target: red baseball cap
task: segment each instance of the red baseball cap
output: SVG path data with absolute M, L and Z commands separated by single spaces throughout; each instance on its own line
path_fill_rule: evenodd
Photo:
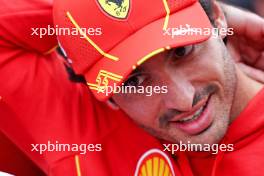
M 196 0 L 81 0 L 75 1 L 55 0 L 54 9 L 54 21 L 57 28 L 66 28 L 74 30 L 77 35 L 58 35 L 59 42 L 69 58 L 73 61 L 73 67 L 76 73 L 84 75 L 89 87 L 97 99 L 103 101 L 112 95 L 106 95 L 104 91 L 99 91 L 108 86 L 120 85 L 134 69 L 155 55 L 171 48 L 183 46 L 198 43 L 206 40 L 211 36 L 196 33 L 195 35 L 179 35 L 171 36 L 172 29 L 187 25 L 197 29 L 212 28 L 208 17 L 198 1 Z

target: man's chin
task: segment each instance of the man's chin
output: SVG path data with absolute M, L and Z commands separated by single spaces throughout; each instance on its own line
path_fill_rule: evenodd
M 191 135 L 184 135 L 180 137 L 181 136 L 174 137 L 177 135 L 171 135 L 169 136 L 174 136 L 168 140 L 171 142 L 172 143 L 181 143 L 179 142 L 186 144 L 190 143 L 191 144 L 207 144 L 211 145 L 220 143 L 224 136 L 227 130 L 222 128 L 217 130 L 215 124 L 212 124 L 212 126 L 206 130 L 199 134 L 190 136 Z

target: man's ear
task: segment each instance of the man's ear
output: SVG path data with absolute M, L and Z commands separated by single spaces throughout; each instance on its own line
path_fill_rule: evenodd
M 119 107 L 111 97 L 110 99 L 108 99 L 106 103 L 108 106 L 109 107 L 114 110 L 119 110 L 120 108 Z
M 212 0 L 213 16 L 215 28 L 216 26 L 219 30 L 220 31 L 224 29 L 225 30 L 227 30 L 227 23 L 223 9 L 221 7 L 220 3 L 215 0 Z M 220 37 L 223 39 L 226 37 L 227 33 L 225 32 L 219 32 Z

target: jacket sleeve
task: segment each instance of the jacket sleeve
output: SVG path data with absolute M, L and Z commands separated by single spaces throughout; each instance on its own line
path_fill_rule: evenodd
M 47 174 L 54 163 L 59 160 L 69 157 L 66 167 L 70 168 L 75 167 L 75 162 L 70 159 L 74 152 L 45 152 L 41 154 L 39 151 L 33 149 L 33 146 L 50 143 L 78 143 L 82 140 L 80 136 L 87 137 L 85 143 L 89 143 L 91 138 L 85 134 L 92 129 L 87 127 L 87 117 L 95 117 L 93 98 L 88 90 L 86 85 L 79 83 L 74 83 L 69 80 L 65 68 L 63 60 L 56 52 L 48 52 L 57 45 L 56 36 L 44 36 L 41 38 L 36 35 L 32 35 L 32 28 L 38 28 L 52 26 L 52 0 L 2 0 L 0 10 L 0 130 L 6 136 L 37 165 Z M 67 172 L 67 175 L 76 175 L 76 169 L 71 172 Z

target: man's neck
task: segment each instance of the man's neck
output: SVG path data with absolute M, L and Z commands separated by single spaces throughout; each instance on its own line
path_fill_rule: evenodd
M 236 118 L 246 107 L 250 101 L 251 100 L 255 97 L 258 92 L 263 88 L 263 84 L 260 83 L 248 77 L 243 73 L 241 72 L 239 68 L 236 68 L 237 72 L 237 85 L 234 100 L 231 112 L 231 122 L 236 119 Z
M 237 85 L 234 99 L 233 104 L 231 111 L 231 122 L 236 119 L 237 116 L 245 109 L 248 104 L 264 86 L 264 85 L 250 78 L 243 73 L 242 72 L 239 68 L 236 68 L 237 76 Z

